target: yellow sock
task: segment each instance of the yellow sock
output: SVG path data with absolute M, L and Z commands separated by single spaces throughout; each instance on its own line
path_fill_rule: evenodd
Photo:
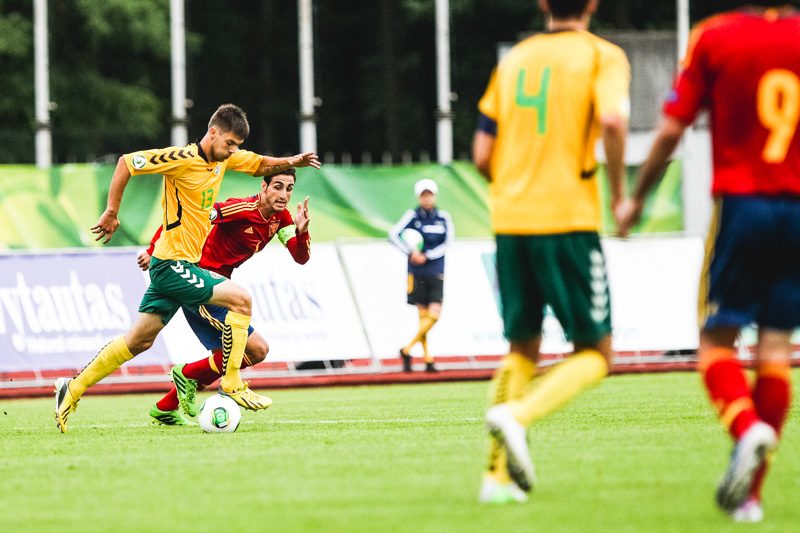
M 241 365 L 247 340 L 247 333 L 250 320 L 250 316 L 229 311 L 226 316 L 223 330 L 222 341 L 223 356 L 222 361 L 222 375 L 221 386 L 223 391 L 232 392 L 242 387 L 242 380 L 239 372 Z
M 424 362 L 429 363 L 433 363 L 434 361 L 433 357 L 429 354 L 427 339 L 427 335 L 425 335 L 420 339 L 420 343 L 423 350 L 423 358 Z
M 123 336 L 119 336 L 111 341 L 99 351 L 95 357 L 69 384 L 70 391 L 75 399 L 79 398 L 89 388 L 113 372 L 123 364 L 135 356 L 131 353 L 127 345 Z
M 217 374 L 220 375 L 222 374 L 222 370 L 217 367 L 214 356 L 214 352 L 212 351 L 210 356 L 208 358 L 209 366 L 212 371 Z
M 408 353 L 417 342 L 421 342 L 422 338 L 425 337 L 428 332 L 433 326 L 437 322 L 438 318 L 421 311 L 420 313 L 419 320 L 420 325 L 418 331 L 415 336 L 404 349 L 404 352 Z
M 489 406 L 520 398 L 525 394 L 536 372 L 536 362 L 518 353 L 511 352 L 504 357 L 501 364 L 495 372 L 489 387 L 488 402 Z M 490 437 L 488 457 L 488 465 L 487 474 L 493 477 L 497 482 L 504 483 L 511 482 L 506 466 L 505 451 L 495 438 Z
M 585 389 L 601 381 L 608 374 L 608 366 L 604 357 L 598 352 L 594 350 L 583 350 L 570 357 L 557 365 L 545 375 L 533 389 L 520 399 L 509 403 L 512 413 L 518 421 L 527 427 L 534 421 L 543 417 L 558 409 Z

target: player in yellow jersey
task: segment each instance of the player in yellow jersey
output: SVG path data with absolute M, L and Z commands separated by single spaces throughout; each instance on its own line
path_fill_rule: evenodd
M 505 336 L 510 340 L 510 351 L 495 373 L 490 389 L 486 424 L 491 434 L 489 464 L 479 495 L 480 502 L 495 503 L 525 501 L 536 479 L 527 444 L 525 429 L 607 375 L 612 359 L 609 293 L 604 258 L 598 236 L 600 213 L 594 147 L 598 136 L 602 136 L 614 206 L 620 201 L 629 103 L 629 65 L 622 49 L 587 32 L 590 17 L 597 8 L 597 0 L 539 0 L 539 6 L 547 16 L 547 31 L 531 37 L 514 46 L 498 64 L 479 104 L 480 118 L 473 142 L 473 158 L 478 169 L 490 182 L 490 201 L 497 248 L 497 266 Z M 536 370 L 545 304 L 551 306 L 576 351 L 529 389 Z
M 222 338 L 223 350 L 223 373 L 219 391 L 249 410 L 266 409 L 273 401 L 252 391 L 242 381 L 239 373 L 247 337 L 252 301 L 247 291 L 226 278 L 197 266 L 203 245 L 211 228 L 210 215 L 226 170 L 231 169 L 259 176 L 294 167 L 320 167 L 318 157 L 311 152 L 283 158 L 264 156 L 239 148 L 249 134 L 249 124 L 243 111 L 235 105 L 227 104 L 218 108 L 209 121 L 207 132 L 200 141 L 186 146 L 135 152 L 121 156 L 112 178 L 106 210 L 91 231 L 106 244 L 119 226 L 118 213 L 124 190 L 132 175 L 163 173 L 163 211 L 162 234 L 152 255 L 149 268 L 151 283 L 141 301 L 138 319 L 127 333 L 110 341 L 74 379 L 58 378 L 55 383 L 57 427 L 64 433 L 67 428 L 67 419 L 86 390 L 141 352 L 147 350 L 181 305 L 196 306 L 207 303 L 227 308 Z

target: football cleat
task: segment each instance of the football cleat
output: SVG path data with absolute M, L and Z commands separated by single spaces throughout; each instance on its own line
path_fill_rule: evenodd
M 221 387 L 219 390 L 219 394 L 229 397 L 242 407 L 246 409 L 255 411 L 258 410 L 266 409 L 272 405 L 273 401 L 269 397 L 258 395 L 249 388 L 247 382 L 244 382 L 241 388 L 231 392 L 223 390 Z
M 64 434 L 67 430 L 67 420 L 70 414 L 76 410 L 79 399 L 75 400 L 72 395 L 69 388 L 70 378 L 58 378 L 54 383 L 55 403 L 56 401 L 55 414 L 55 419 L 59 430 Z
M 514 483 L 500 483 L 490 476 L 485 476 L 480 489 L 479 496 L 479 503 L 502 505 L 512 503 L 525 503 L 528 499 L 528 495 Z
M 763 521 L 764 515 L 763 509 L 758 499 L 752 497 L 747 500 L 730 514 L 733 521 L 741 523 L 758 523 Z
M 756 473 L 767 457 L 777 446 L 778 440 L 774 429 L 766 423 L 760 421 L 753 424 L 742 436 L 735 445 L 727 470 L 717 489 L 716 498 L 717 504 L 725 511 L 731 514 L 744 503 L 748 496 Z
M 149 414 L 153 418 L 155 423 L 172 426 L 179 426 L 192 425 L 194 424 L 185 419 L 179 410 L 165 411 L 160 410 L 157 405 L 153 405 Z
M 197 380 L 185 377 L 183 373 L 184 364 L 173 366 L 170 374 L 175 385 L 180 406 L 187 415 L 194 417 L 198 414 L 200 409 L 195 404 L 195 399 L 198 388 L 198 384 Z
M 486 421 L 488 430 L 504 447 L 506 451 L 507 466 L 510 477 L 519 488 L 526 492 L 531 491 L 536 482 L 535 469 L 528 449 L 526 428 L 516 420 L 507 404 L 500 404 L 490 408 L 487 412 Z
M 399 351 L 399 355 L 401 356 L 403 373 L 404 372 L 408 373 L 413 371 L 412 366 L 412 359 L 411 355 L 407 353 L 401 348 Z
M 433 362 L 428 362 L 427 364 L 426 362 L 425 372 L 428 373 L 438 373 L 438 369 L 435 366 Z

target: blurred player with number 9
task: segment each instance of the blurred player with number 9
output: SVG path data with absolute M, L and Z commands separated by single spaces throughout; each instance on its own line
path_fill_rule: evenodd
M 710 110 L 714 166 L 712 188 L 715 203 L 701 279 L 699 369 L 721 422 L 727 427 L 735 443 L 729 466 L 717 490 L 717 504 L 736 521 L 755 522 L 762 520 L 761 485 L 790 406 L 790 334 L 800 323 L 800 142 L 796 131 L 800 120 L 800 15 L 797 10 L 776 0 L 750 0 L 745 8 L 718 15 L 699 24 L 692 35 L 684 64 L 664 108 L 664 118 L 649 156 L 642 168 L 633 198 L 620 206 L 617 214 L 623 236 L 638 219 L 647 193 L 660 177 L 666 162 L 687 127 L 705 106 Z M 755 356 L 756 380 L 751 388 L 740 365 L 735 345 L 740 329 L 751 324 L 760 326 Z

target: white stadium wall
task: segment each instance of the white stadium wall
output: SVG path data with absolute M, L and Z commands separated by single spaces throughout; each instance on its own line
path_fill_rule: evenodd
M 406 304 L 406 258 L 386 241 L 314 244 L 309 263 L 297 266 L 281 245 L 270 245 L 235 272 L 234 279 L 253 294 L 253 326 L 269 341 L 271 362 L 348 359 L 396 359 L 398 350 L 417 329 L 416 309 Z M 137 304 L 148 281 L 135 265 L 136 249 L 68 253 L 0 255 L 0 373 L 32 372 L 80 368 L 105 341 L 123 332 L 135 318 Z M 700 238 L 649 238 L 624 241 L 607 238 L 603 244 L 608 263 L 616 350 L 626 352 L 694 349 L 697 345 L 696 299 L 703 248 Z M 440 321 L 430 334 L 429 346 L 436 357 L 498 355 L 506 352 L 498 306 L 494 275 L 494 243 L 490 240 L 459 240 L 452 246 L 447 255 L 445 298 Z M 130 365 L 168 364 L 194 360 L 206 352 L 179 313 L 153 348 L 137 357 Z M 555 318 L 547 316 L 543 347 L 544 353 L 562 353 L 571 350 Z

